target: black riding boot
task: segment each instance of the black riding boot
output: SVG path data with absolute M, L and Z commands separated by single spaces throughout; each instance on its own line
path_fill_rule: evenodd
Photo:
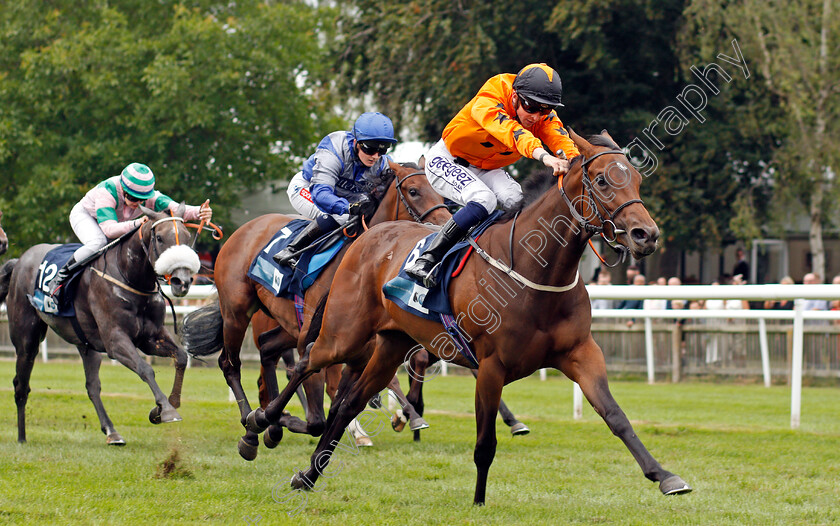
M 273 257 L 274 261 L 280 264 L 287 264 L 290 268 L 295 268 L 298 261 L 298 257 L 295 253 L 304 248 L 320 237 L 324 233 L 316 221 L 313 220 L 308 226 L 304 228 L 292 242 L 285 248 L 277 253 Z
M 50 282 L 50 296 L 53 297 L 70 275 L 71 268 L 75 267 L 76 263 L 75 258 L 72 256 L 63 267 L 59 270 L 54 278 Z
M 431 242 L 429 246 L 410 268 L 406 268 L 406 273 L 413 279 L 419 283 L 423 283 L 425 287 L 430 288 L 434 287 L 437 283 L 436 277 L 430 274 L 435 265 L 437 265 L 449 249 L 452 247 L 467 234 L 467 230 L 463 229 L 451 218 L 441 229 L 437 235 Z

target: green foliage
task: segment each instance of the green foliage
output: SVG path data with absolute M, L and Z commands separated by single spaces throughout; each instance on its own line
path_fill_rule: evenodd
M 241 191 L 268 180 L 288 177 L 317 138 L 335 125 L 316 80 L 323 63 L 320 59 L 318 13 L 304 2 L 269 2 L 247 0 L 224 4 L 208 1 L 154 3 L 136 0 L 60 3 L 25 0 L 0 9 L 0 172 L 4 181 L 0 201 L 15 253 L 37 242 L 67 241 L 73 238 L 67 220 L 70 208 L 93 185 L 135 161 L 148 164 L 156 173 L 159 189 L 175 199 L 197 204 L 209 197 L 216 212 L 215 221 L 224 224 Z
M 691 0 L 686 9 L 686 23 L 682 38 L 685 66 L 700 55 L 708 55 L 722 43 L 736 38 L 751 70 L 749 85 L 738 86 L 741 108 L 738 119 L 729 119 L 729 125 L 751 130 L 755 137 L 764 137 L 765 177 L 772 179 L 774 199 L 777 203 L 795 198 L 812 219 L 812 238 L 821 236 L 818 228 L 837 210 L 836 197 L 840 191 L 831 172 L 836 172 L 840 155 L 840 128 L 837 123 L 840 112 L 840 44 L 840 17 L 829 0 L 799 0 L 788 2 L 752 0 L 727 1 L 717 0 Z M 822 261 L 822 244 L 820 240 L 812 249 L 816 258 Z M 763 218 L 759 208 L 757 219 L 760 223 Z M 819 273 L 824 275 L 824 268 L 814 268 Z
M 558 112 L 564 123 L 582 134 L 594 134 L 605 128 L 623 146 L 642 133 L 693 78 L 682 66 L 678 45 L 685 0 L 658 2 L 642 0 L 588 0 L 556 3 L 549 10 L 545 3 L 533 1 L 499 3 L 416 0 L 411 2 L 384 4 L 372 1 L 347 2 L 334 46 L 338 88 L 343 94 L 360 96 L 366 92 L 388 112 L 417 125 L 422 140 L 436 140 L 447 123 L 488 77 L 501 72 L 515 72 L 528 63 L 544 61 L 556 68 L 563 79 L 565 107 Z M 729 227 L 732 200 L 745 186 L 756 185 L 755 194 L 762 196 L 768 191 L 760 172 L 774 133 L 757 126 L 733 126 L 733 122 L 746 120 L 738 91 L 731 90 L 709 101 L 703 125 L 693 119 L 678 137 L 664 137 L 665 150 L 656 152 L 660 167 L 642 186 L 643 198 L 662 229 L 666 247 L 691 250 L 716 247 L 735 238 Z M 716 49 L 692 55 L 710 61 L 730 44 L 724 40 Z M 524 175 L 539 166 L 525 159 L 512 170 Z

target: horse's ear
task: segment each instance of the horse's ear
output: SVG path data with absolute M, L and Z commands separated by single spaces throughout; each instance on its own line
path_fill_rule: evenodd
M 419 168 L 425 170 L 425 155 L 421 155 L 421 156 L 419 159 L 417 165 L 418 163 Z
M 601 135 L 611 140 L 611 141 L 615 143 L 616 141 L 610 136 L 609 132 L 605 129 L 604 129 L 600 132 L 600 136 Z
M 186 208 L 186 204 L 182 201 L 174 212 L 174 216 L 180 217 L 183 218 L 185 213 Z
M 157 212 L 144 206 L 140 205 L 140 209 L 144 215 L 148 216 L 150 219 L 156 221 L 169 216 L 163 212 Z
M 570 137 L 581 152 L 586 155 L 590 152 L 593 147 L 587 140 L 583 138 L 576 134 L 574 130 L 570 127 L 566 127 Z

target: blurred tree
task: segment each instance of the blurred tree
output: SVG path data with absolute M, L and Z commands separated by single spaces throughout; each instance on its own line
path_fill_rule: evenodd
M 564 106 L 559 112 L 561 120 L 579 133 L 594 134 L 605 128 L 623 146 L 638 138 L 664 108 L 677 104 L 675 98 L 693 79 L 687 66 L 683 69 L 678 45 L 686 0 L 594 0 L 560 1 L 550 5 L 534 0 L 488 3 L 475 0 L 418 0 L 385 4 L 371 0 L 354 0 L 343 3 L 334 48 L 336 86 L 344 95 L 369 96 L 388 113 L 416 126 L 421 140 L 435 141 L 449 120 L 489 77 L 501 72 L 515 72 L 530 62 L 545 62 L 557 69 L 564 84 Z M 662 151 L 656 150 L 660 168 L 642 186 L 643 198 L 663 231 L 663 245 L 672 250 L 697 250 L 733 241 L 731 204 L 737 195 L 756 182 L 754 201 L 759 209 L 765 203 L 766 185 L 761 176 L 761 161 L 768 158 L 773 134 L 758 126 L 742 126 L 738 122 L 757 116 L 742 109 L 752 92 L 731 90 L 709 99 L 703 124 L 694 119 L 674 138 L 666 134 Z M 719 49 L 693 55 L 709 61 L 730 45 L 723 39 Z M 541 166 L 525 159 L 516 165 L 522 175 Z
M 149 3 L 143 0 L 111 0 L 107 2 L 51 2 L 44 0 L 22 0 L 5 6 L 0 13 L 0 206 L 15 245 L 11 255 L 35 243 L 73 240 L 67 218 L 70 209 L 95 182 L 119 173 L 126 164 L 136 161 L 148 164 L 156 174 L 157 188 L 177 199 L 198 203 L 209 197 L 216 211 L 215 220 L 224 225 L 230 207 L 238 203 L 240 192 L 259 183 L 292 175 L 301 159 L 325 132 L 339 125 L 318 78 L 323 64 L 319 33 L 329 33 L 331 23 L 319 28 L 319 12 L 305 2 L 242 0 L 232 3 L 205 1 Z
M 822 229 L 827 220 L 837 209 L 838 186 L 836 178 L 840 148 L 840 64 L 840 22 L 834 0 L 796 0 L 787 2 L 754 0 L 692 0 L 687 10 L 686 41 L 692 54 L 702 54 L 719 43 L 736 38 L 764 95 L 751 97 L 745 113 L 753 113 L 747 123 L 760 123 L 776 137 L 771 149 L 770 163 L 764 171 L 772 186 L 776 203 L 797 201 L 808 215 L 810 222 L 809 238 L 812 257 L 812 271 L 825 278 L 825 262 Z M 754 96 L 757 87 L 751 88 Z

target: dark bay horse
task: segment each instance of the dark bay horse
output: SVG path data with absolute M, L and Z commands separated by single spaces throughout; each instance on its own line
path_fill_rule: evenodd
M 236 397 L 243 423 L 251 408 L 241 383 L 240 351 L 249 323 L 256 312 L 261 309 L 280 325 L 260 340 L 260 348 L 267 348 L 262 356 L 261 381 L 270 399 L 274 399 L 279 392 L 276 374 L 276 365 L 285 349 L 301 348 L 308 331 L 313 312 L 329 292 L 334 273 L 347 248 L 343 248 L 306 291 L 304 301 L 303 325 L 299 328 L 294 301 L 274 296 L 273 292 L 250 279 L 247 274 L 250 264 L 278 230 L 297 217 L 271 213 L 250 221 L 231 234 L 216 257 L 215 280 L 219 300 L 185 316 L 183 329 L 184 343 L 189 353 L 199 356 L 211 354 L 222 349 L 218 361 L 227 382 Z M 441 196 L 431 188 L 422 169 L 391 163 L 394 176 L 370 220 L 370 225 L 396 220 L 410 220 L 443 224 L 451 216 Z M 323 408 L 325 378 L 320 374 L 304 384 L 307 403 L 306 422 L 288 415 L 279 423 L 294 432 L 320 436 L 326 421 Z M 258 434 L 247 432 L 238 442 L 239 454 L 249 461 L 257 456 Z M 275 447 L 282 437 L 282 428 L 276 427 L 265 434 L 266 446 Z M 355 310 L 348 310 L 348 316 L 355 317 Z
M 0 224 L 0 255 L 4 254 L 7 250 L 8 246 L 8 240 L 7 236 L 2 227 L 2 224 Z M 1 221 L 3 213 L 0 210 L 0 219 Z
M 294 347 L 287 347 L 285 338 L 277 333 L 285 332 L 278 322 L 262 311 L 257 311 L 251 321 L 253 340 L 259 352 L 261 363 L 261 369 L 258 382 L 260 406 L 265 407 L 279 393 L 279 389 L 274 385 L 273 393 L 265 380 L 268 376 L 268 372 L 278 366 L 278 357 L 283 360 L 288 378 L 291 374 L 295 363 Z M 419 441 L 419 430 L 428 426 L 421 414 L 414 407 L 402 391 L 396 375 L 388 387 L 394 392 L 403 409 L 403 415 L 398 411 L 394 413 L 391 423 L 395 431 L 401 432 L 410 421 L 410 429 L 414 430 L 416 438 Z M 325 370 L 326 391 L 332 400 L 336 392 L 340 378 L 342 365 L 336 365 Z M 373 446 L 372 440 L 365 434 L 353 431 L 357 446 Z M 304 408 L 308 409 L 305 395 L 300 388 L 298 394 Z M 422 401 L 422 392 L 418 388 L 416 396 Z
M 25 442 L 25 407 L 28 399 L 30 376 L 40 343 L 44 339 L 48 327 L 77 347 L 84 365 L 87 392 L 95 408 L 108 444 L 124 445 L 125 441 L 114 427 L 102 404 L 99 371 L 103 352 L 139 375 L 151 387 L 156 404 L 148 416 L 153 423 L 181 421 L 178 410 L 187 355 L 175 342 L 163 324 L 165 303 L 159 292 L 158 277 L 169 276 L 173 294 L 180 297 L 186 294 L 199 267 L 199 258 L 189 245 L 191 236 L 181 217 L 143 209 L 149 218 L 134 235 L 126 236 L 108 249 L 81 272 L 74 302 L 77 326 L 73 327 L 72 318 L 59 317 L 37 311 L 30 303 L 26 295 L 33 294 L 39 275 L 39 266 L 45 254 L 57 245 L 39 244 L 27 250 L 19 259 L 7 262 L 0 270 L 0 304 L 6 298 L 11 337 L 17 355 L 16 374 L 13 382 L 18 415 L 18 442 Z M 138 348 L 148 355 L 174 358 L 176 371 L 173 389 L 168 399 L 155 381 L 153 368 L 139 356 Z M 47 269 L 41 287 L 46 292 L 56 269 Z
M 624 442 L 648 479 L 658 482 L 663 494 L 685 493 L 692 489 L 678 476 L 663 469 L 643 445 L 609 390 L 603 353 L 592 337 L 590 302 L 583 282 L 578 275 L 578 265 L 588 240 L 596 233 L 639 260 L 655 251 L 660 231 L 639 198 L 641 176 L 606 132 L 587 141 L 568 130 L 582 154 L 572 161 L 570 172 L 528 206 L 515 219 L 490 226 L 480 237 L 481 257 L 470 257 L 460 276 L 451 283 L 448 296 L 465 340 L 470 341 L 479 365 L 475 401 L 477 436 L 474 458 L 478 473 L 473 503 L 484 504 L 487 478 L 496 450 L 495 420 L 503 386 L 543 368 L 554 367 L 579 384 L 589 402 L 615 435 Z M 326 467 L 349 419 L 358 415 L 371 395 L 382 389 L 417 342 L 438 357 L 468 366 L 441 324 L 411 315 L 383 296 L 382 286 L 395 276 L 420 239 L 430 234 L 426 226 L 394 222 L 371 229 L 351 246 L 338 269 L 323 316 L 323 327 L 316 341 L 305 352 L 285 390 L 265 410 L 257 409 L 245 419 L 250 430 L 259 432 L 282 416 L 282 411 L 300 381 L 320 369 L 336 363 L 346 363 L 335 403 L 331 407 L 325 431 L 311 459 L 310 468 L 292 477 L 292 488 L 310 489 Z M 347 322 L 345 312 L 361 313 L 352 324 Z M 373 338 L 376 343 L 372 356 L 366 344 Z

